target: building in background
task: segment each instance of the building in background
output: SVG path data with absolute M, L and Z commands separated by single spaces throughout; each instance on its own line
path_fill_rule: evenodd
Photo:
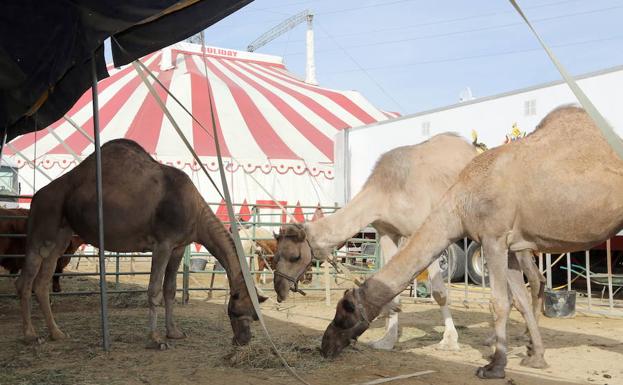
M 386 121 L 344 130 L 338 133 L 335 142 L 336 173 L 335 177 L 336 201 L 341 204 L 347 201 L 360 190 L 379 156 L 390 149 L 403 145 L 420 143 L 434 135 L 445 132 L 456 132 L 472 142 L 472 133 L 476 134 L 479 142 L 486 144 L 490 148 L 503 144 L 509 140 L 515 140 L 532 131 L 544 116 L 552 110 L 561 105 L 578 102 L 566 84 L 559 81 L 484 98 L 465 100 L 450 106 L 405 116 Z M 619 135 L 623 135 L 623 65 L 578 77 L 578 83 Z

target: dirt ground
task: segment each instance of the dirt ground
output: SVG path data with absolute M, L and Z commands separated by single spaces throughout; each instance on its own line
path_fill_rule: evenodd
M 513 312 L 509 327 L 510 349 L 507 379 L 481 381 L 473 375 L 477 367 L 485 363 L 491 349 L 481 344 L 491 331 L 489 324 L 492 317 L 485 306 L 473 305 L 469 310 L 458 302 L 452 308 L 462 350 L 456 352 L 438 351 L 433 346 L 441 339 L 441 317 L 437 307 L 429 304 L 404 304 L 400 315 L 401 341 L 393 352 L 376 351 L 366 347 L 364 342 L 382 334 L 384 322 L 378 319 L 356 346 L 332 361 L 323 359 L 318 352 L 322 332 L 333 316 L 335 304 L 341 292 L 335 292 L 331 306 L 326 306 L 320 292 L 303 297 L 299 295 L 280 307 L 270 300 L 262 306 L 269 329 L 279 348 L 301 376 L 311 384 L 357 384 L 382 378 L 429 370 L 436 372 L 419 377 L 395 381 L 388 384 L 442 384 L 455 385 L 490 384 L 494 385 L 623 384 L 623 320 L 582 316 L 571 319 L 541 319 L 541 328 L 546 346 L 546 358 L 551 367 L 542 371 L 520 367 L 519 362 L 525 354 L 524 327 L 517 312 Z M 35 384 L 205 384 L 295 384 L 296 380 L 289 376 L 272 353 L 258 323 L 254 324 L 254 339 L 250 347 L 234 348 L 230 345 L 232 334 L 224 307 L 225 292 L 216 293 L 212 300 L 207 300 L 205 291 L 195 291 L 188 305 L 178 304 L 175 310 L 178 324 L 188 335 L 187 339 L 172 342 L 170 350 L 158 351 L 146 349 L 147 310 L 145 294 L 112 294 L 110 300 L 110 324 L 113 350 L 106 354 L 101 348 L 98 298 L 94 296 L 53 297 L 53 307 L 58 323 L 70 336 L 68 340 L 33 346 L 22 343 L 17 299 L 0 297 L 0 384 L 30 385 Z M 97 287 L 93 278 L 74 277 L 61 280 L 65 291 Z M 144 288 L 147 277 L 123 277 L 122 288 Z M 46 336 L 40 310 L 34 304 L 35 326 Z M 0 279 L 0 293 L 10 293 L 14 289 L 8 279 Z M 204 282 L 208 275 L 194 279 Z

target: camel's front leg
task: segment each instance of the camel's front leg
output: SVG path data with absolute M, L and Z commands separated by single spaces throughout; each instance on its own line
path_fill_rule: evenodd
M 488 266 L 492 296 L 491 302 L 494 313 L 494 321 L 496 338 L 495 349 L 491 362 L 487 365 L 478 369 L 477 375 L 482 378 L 504 378 L 507 361 L 506 353 L 507 351 L 507 337 L 506 326 L 510 310 L 510 306 L 507 277 L 508 265 L 508 251 L 505 238 L 500 239 L 484 239 L 482 243 L 485 258 Z
M 397 296 L 392 299 L 392 303 L 389 307 L 389 313 L 385 327 L 385 334 L 379 339 L 370 343 L 370 346 L 376 349 L 388 350 L 392 350 L 398 339 L 398 313 L 390 308 L 398 307 L 400 303 L 399 296 Z M 396 242 L 388 235 L 380 235 L 380 243 L 383 260 L 383 264 L 387 263 L 391 258 L 397 252 L 398 248 Z
M 173 309 L 175 301 L 176 291 L 176 283 L 177 273 L 179 266 L 184 254 L 184 247 L 179 247 L 181 248 L 174 249 L 166 268 L 164 280 L 164 291 L 165 313 L 165 321 L 167 333 L 167 337 L 173 339 L 181 339 L 186 337 L 186 334 L 178 328 L 174 320 L 173 313 Z
M 149 342 L 147 347 L 163 350 L 168 348 L 168 345 L 157 330 L 157 308 L 162 301 L 162 295 L 163 281 L 166 268 L 172 252 L 171 248 L 159 244 L 152 252 L 152 260 L 149 284 L 148 289 L 149 323 Z
M 440 307 L 440 308 L 444 321 L 445 330 L 442 339 L 437 346 L 440 350 L 459 350 L 458 340 L 458 336 L 447 302 L 448 293 L 442 275 L 438 260 L 435 260 L 428 268 L 428 273 L 431 279 L 432 291 L 433 297 Z

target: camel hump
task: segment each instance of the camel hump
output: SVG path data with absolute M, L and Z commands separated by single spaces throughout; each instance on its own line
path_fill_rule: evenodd
M 366 188 L 375 185 L 381 186 L 385 189 L 390 188 L 404 188 L 412 177 L 413 172 L 420 174 L 429 173 L 438 177 L 449 173 L 455 176 L 472 159 L 477 155 L 476 148 L 463 137 L 455 133 L 448 132 L 436 135 L 421 143 L 413 145 L 408 145 L 395 148 L 381 155 L 377 161 L 366 183 Z
M 114 149 L 124 149 L 127 151 L 133 152 L 137 154 L 143 154 L 153 160 L 149 153 L 140 145 L 136 142 L 129 139 L 121 138 L 117 139 L 111 140 L 102 145 L 102 151 L 110 150 L 111 146 Z

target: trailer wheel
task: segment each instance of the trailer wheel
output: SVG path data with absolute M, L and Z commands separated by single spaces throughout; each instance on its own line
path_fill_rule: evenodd
M 447 282 L 449 270 L 451 275 L 451 281 L 457 281 L 463 278 L 465 269 L 465 254 L 462 248 L 455 244 L 452 244 L 440 254 L 437 260 L 441 269 L 443 280 Z M 451 265 L 448 264 L 450 260 Z
M 485 280 L 485 286 L 489 286 L 489 280 L 486 262 L 484 264 L 484 275 L 483 272 L 482 258 L 481 251 L 481 247 L 479 243 L 475 242 L 471 242 L 467 250 L 467 254 L 468 274 L 470 279 L 474 284 L 478 285 L 482 285 L 483 275 Z

